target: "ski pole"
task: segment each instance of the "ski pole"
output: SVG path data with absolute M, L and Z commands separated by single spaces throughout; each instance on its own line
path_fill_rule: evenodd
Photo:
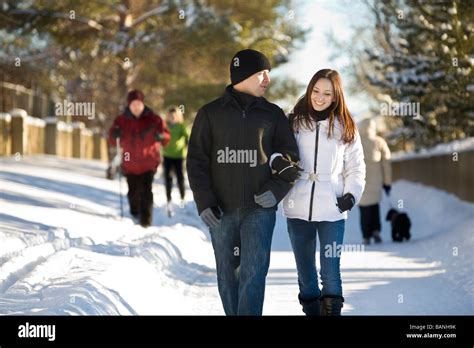
M 119 185 L 119 190 L 120 204 L 120 208 L 121 218 L 123 218 L 123 207 L 122 196 L 122 192 L 121 168 L 121 160 L 120 163 L 118 167 L 117 166 Z M 120 139 L 118 136 L 116 139 L 116 146 L 117 156 L 120 155 Z

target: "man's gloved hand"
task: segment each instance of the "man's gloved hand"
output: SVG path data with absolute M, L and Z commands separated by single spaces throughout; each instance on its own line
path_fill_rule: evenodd
M 282 156 L 278 156 L 273 159 L 272 163 L 272 167 L 282 179 L 288 182 L 293 182 L 300 178 L 300 174 L 299 172 L 303 170 L 298 164 Z
M 267 191 L 259 195 L 254 195 L 255 202 L 264 208 L 269 208 L 274 206 L 277 204 L 277 200 L 273 193 L 271 191 Z
M 212 228 L 216 228 L 219 226 L 222 213 L 219 207 L 209 207 L 211 208 L 207 208 L 201 212 L 200 217 L 205 224 L 209 227 Z
M 122 131 L 120 127 L 118 126 L 116 126 L 113 130 L 112 134 L 114 139 L 121 138 L 122 136 Z
M 383 185 L 383 188 L 387 196 L 390 195 L 391 189 L 391 185 Z
M 337 198 L 339 212 L 342 213 L 346 211 L 351 210 L 352 208 L 355 204 L 355 200 L 354 196 L 350 193 L 346 193 L 341 197 Z

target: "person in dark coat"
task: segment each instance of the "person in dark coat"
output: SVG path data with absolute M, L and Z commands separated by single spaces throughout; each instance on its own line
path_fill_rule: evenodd
M 153 200 L 152 185 L 153 179 L 160 161 L 160 144 L 166 146 L 170 140 L 170 134 L 164 121 L 148 107 L 144 103 L 144 94 L 138 90 L 131 90 L 127 97 L 128 105 L 124 112 L 115 119 L 109 131 L 109 146 L 115 146 L 118 137 L 122 150 L 122 170 L 127 179 L 129 191 L 127 195 L 131 214 L 134 219 L 140 222 L 143 227 L 151 226 L 152 220 Z
M 236 53 L 231 62 L 230 71 L 232 84 L 228 86 L 221 97 L 205 105 L 198 111 L 192 128 L 187 157 L 187 171 L 191 189 L 201 218 L 209 227 L 216 260 L 218 286 L 225 313 L 229 315 L 262 315 L 266 277 L 269 265 L 272 236 L 275 224 L 275 214 L 278 202 L 286 195 L 299 175 L 296 163 L 299 159 L 295 138 L 284 113 L 278 106 L 267 101 L 263 96 L 269 85 L 270 62 L 263 54 L 255 50 L 247 49 Z M 269 166 L 274 153 L 282 154 L 274 167 Z

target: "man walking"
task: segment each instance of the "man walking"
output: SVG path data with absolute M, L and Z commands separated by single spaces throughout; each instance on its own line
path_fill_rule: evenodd
M 231 62 L 230 71 L 232 84 L 228 86 L 221 97 L 203 106 L 197 113 L 191 134 L 187 159 L 187 170 L 190 184 L 200 217 L 209 226 L 216 260 L 218 286 L 225 313 L 229 315 L 261 315 L 264 301 L 265 282 L 270 260 L 271 243 L 275 221 L 277 205 L 290 189 L 292 184 L 299 176 L 299 168 L 295 162 L 299 161 L 296 142 L 286 117 L 278 106 L 267 101 L 263 96 L 270 83 L 269 73 L 271 68 L 268 59 L 258 51 L 247 49 L 236 53 Z M 269 163 L 273 153 L 283 154 L 273 163 Z
M 149 227 L 152 223 L 153 201 L 152 185 L 154 176 L 160 163 L 160 143 L 165 147 L 170 140 L 170 134 L 163 119 L 144 104 L 144 94 L 139 90 L 131 90 L 127 97 L 128 105 L 123 113 L 116 118 L 109 131 L 109 146 L 115 146 L 117 137 L 123 149 L 122 169 L 127 179 L 129 190 L 127 196 L 132 217 L 139 222 L 142 227 Z

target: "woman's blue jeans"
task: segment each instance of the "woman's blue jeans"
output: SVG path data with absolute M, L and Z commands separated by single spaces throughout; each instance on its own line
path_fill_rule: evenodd
M 287 221 L 289 235 L 296 261 L 300 294 L 300 298 L 305 299 L 311 299 L 323 295 L 335 295 L 342 296 L 342 284 L 340 270 L 340 255 L 342 250 L 342 246 L 345 226 L 345 220 L 341 220 L 333 222 L 322 221 L 320 222 L 310 222 L 299 219 L 292 219 L 288 218 Z M 320 273 L 322 286 L 322 290 L 319 289 L 315 257 L 316 253 L 316 235 L 319 235 L 320 247 L 320 262 L 321 268 Z

